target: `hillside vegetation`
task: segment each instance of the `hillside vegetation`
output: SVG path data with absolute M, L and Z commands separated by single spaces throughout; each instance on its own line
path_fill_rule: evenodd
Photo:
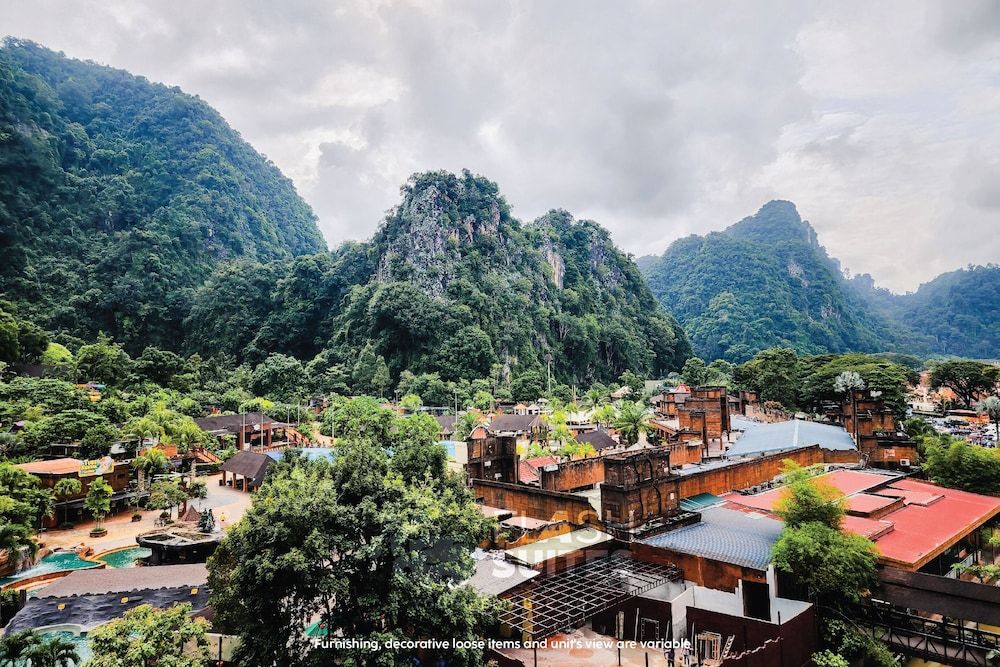
M 325 247 L 312 212 L 277 168 L 240 138 L 217 112 L 199 99 L 126 72 L 68 58 L 32 43 L 7 39 L 0 50 L 0 256 L 0 293 L 40 326 L 88 339 L 103 330 L 136 352 L 148 344 L 178 349 L 181 339 L 181 323 L 188 314 L 192 289 L 202 284 L 216 266 L 231 259 L 277 260 L 318 251 Z

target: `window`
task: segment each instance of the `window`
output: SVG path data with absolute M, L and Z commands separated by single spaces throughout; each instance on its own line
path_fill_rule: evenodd
M 719 664 L 721 657 L 721 634 L 710 632 L 702 632 L 697 634 L 695 643 L 698 657 L 703 664 Z

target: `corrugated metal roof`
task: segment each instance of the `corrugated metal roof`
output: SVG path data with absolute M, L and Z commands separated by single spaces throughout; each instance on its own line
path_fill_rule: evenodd
M 726 457 L 732 457 L 794 449 L 818 444 L 822 449 L 841 451 L 856 450 L 855 443 L 846 430 L 837 426 L 795 419 L 788 421 L 769 424 L 759 424 L 745 431 L 726 453 Z
M 611 535 L 589 528 L 586 528 L 538 541 L 528 545 L 509 550 L 505 552 L 511 560 L 531 566 L 565 554 L 609 541 L 613 539 Z
M 702 522 L 645 539 L 641 543 L 652 546 L 765 571 L 771 560 L 771 548 L 780 535 L 784 523 L 765 516 L 743 512 L 722 507 L 711 507 L 702 511 Z

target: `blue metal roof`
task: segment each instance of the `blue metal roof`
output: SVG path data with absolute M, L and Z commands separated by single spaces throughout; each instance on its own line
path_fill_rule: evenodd
M 771 549 L 779 537 L 783 527 L 783 523 L 760 514 L 752 514 L 723 507 L 711 507 L 702 511 L 702 519 L 699 523 L 641 540 L 643 544 L 765 571 L 771 561 Z
M 828 450 L 850 451 L 856 449 L 854 442 L 850 435 L 842 427 L 795 419 L 788 421 L 769 424 L 759 424 L 745 431 L 726 453 L 726 457 L 733 457 L 774 452 L 815 445 Z
M 296 450 L 310 460 L 314 460 L 320 458 L 328 458 L 332 461 L 336 455 L 334 448 L 314 447 L 303 448 Z M 281 460 L 286 450 L 275 450 L 267 452 L 268 456 L 277 461 Z

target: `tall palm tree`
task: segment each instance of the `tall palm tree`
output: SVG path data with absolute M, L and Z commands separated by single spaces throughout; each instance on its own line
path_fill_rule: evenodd
M 647 407 L 640 402 L 623 401 L 613 424 L 622 440 L 629 445 L 635 445 L 643 433 L 647 432 L 650 413 Z
M 81 662 L 80 656 L 74 643 L 58 635 L 54 635 L 43 638 L 28 648 L 24 655 L 30 659 L 31 667 L 73 667 Z
M 53 492 L 56 497 L 64 500 L 80 492 L 82 488 L 82 484 L 80 480 L 76 478 L 62 478 L 53 486 Z M 66 523 L 68 519 L 67 514 L 67 510 L 64 506 L 63 513 L 63 523 Z
M 31 630 L 8 634 L 0 637 L 0 667 L 15 667 L 28 655 L 32 648 L 40 642 L 40 638 L 38 634 Z
M 169 461 L 161 449 L 153 448 L 149 448 L 144 453 L 133 460 L 132 465 L 138 472 L 139 482 L 139 491 L 145 491 L 147 486 L 147 475 L 150 479 L 156 474 L 164 472 L 169 468 Z

